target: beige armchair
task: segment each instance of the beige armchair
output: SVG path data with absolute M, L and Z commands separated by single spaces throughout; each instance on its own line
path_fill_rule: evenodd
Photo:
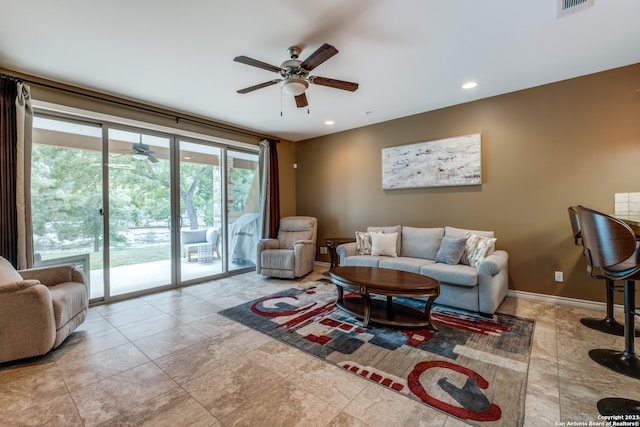
M 0 256 L 0 343 L 0 363 L 45 354 L 57 347 L 85 320 L 88 309 L 89 291 L 84 273 L 71 265 L 44 267 L 18 271 L 5 259 Z
M 261 239 L 257 246 L 257 272 L 265 276 L 291 279 L 303 276 L 311 272 L 314 266 L 316 252 L 317 218 L 306 216 L 281 217 L 277 239 Z

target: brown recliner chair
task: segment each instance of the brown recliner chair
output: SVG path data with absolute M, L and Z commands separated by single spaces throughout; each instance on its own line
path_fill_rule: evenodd
M 88 311 L 89 291 L 84 273 L 72 265 L 51 266 L 18 271 L 5 259 L 0 256 L 0 363 L 35 356 L 43 355 L 56 348 L 85 320 Z

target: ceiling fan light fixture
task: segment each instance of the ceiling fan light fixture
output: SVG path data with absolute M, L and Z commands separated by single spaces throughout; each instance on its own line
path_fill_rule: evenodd
M 282 81 L 281 86 L 284 91 L 290 95 L 295 96 L 301 95 L 305 92 L 309 85 L 307 81 L 301 78 L 296 76 L 292 76 Z
M 136 153 L 132 155 L 133 158 L 137 160 L 146 160 L 148 157 L 148 155 L 141 153 Z

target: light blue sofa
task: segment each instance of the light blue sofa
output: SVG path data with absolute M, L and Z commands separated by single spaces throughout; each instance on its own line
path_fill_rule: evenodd
M 368 266 L 395 269 L 422 274 L 439 280 L 441 286 L 440 295 L 435 302 L 439 304 L 455 307 L 490 315 L 494 313 L 507 294 L 508 286 L 508 253 L 503 250 L 496 250 L 477 263 L 476 267 L 459 263 L 436 262 L 436 258 L 440 258 L 438 252 L 445 237 L 449 242 L 466 238 L 470 233 L 487 238 L 493 238 L 495 234 L 491 231 L 468 230 L 451 227 L 437 228 L 419 228 L 398 225 L 391 227 L 368 227 L 367 232 L 398 233 L 397 246 L 397 256 L 356 255 L 356 243 L 349 243 L 338 246 L 336 250 L 342 266 Z

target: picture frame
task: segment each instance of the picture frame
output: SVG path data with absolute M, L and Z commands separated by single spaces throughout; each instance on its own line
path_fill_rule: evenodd
M 382 149 L 382 184 L 383 190 L 432 187 L 482 185 L 481 133 L 467 135 L 392 147 Z

